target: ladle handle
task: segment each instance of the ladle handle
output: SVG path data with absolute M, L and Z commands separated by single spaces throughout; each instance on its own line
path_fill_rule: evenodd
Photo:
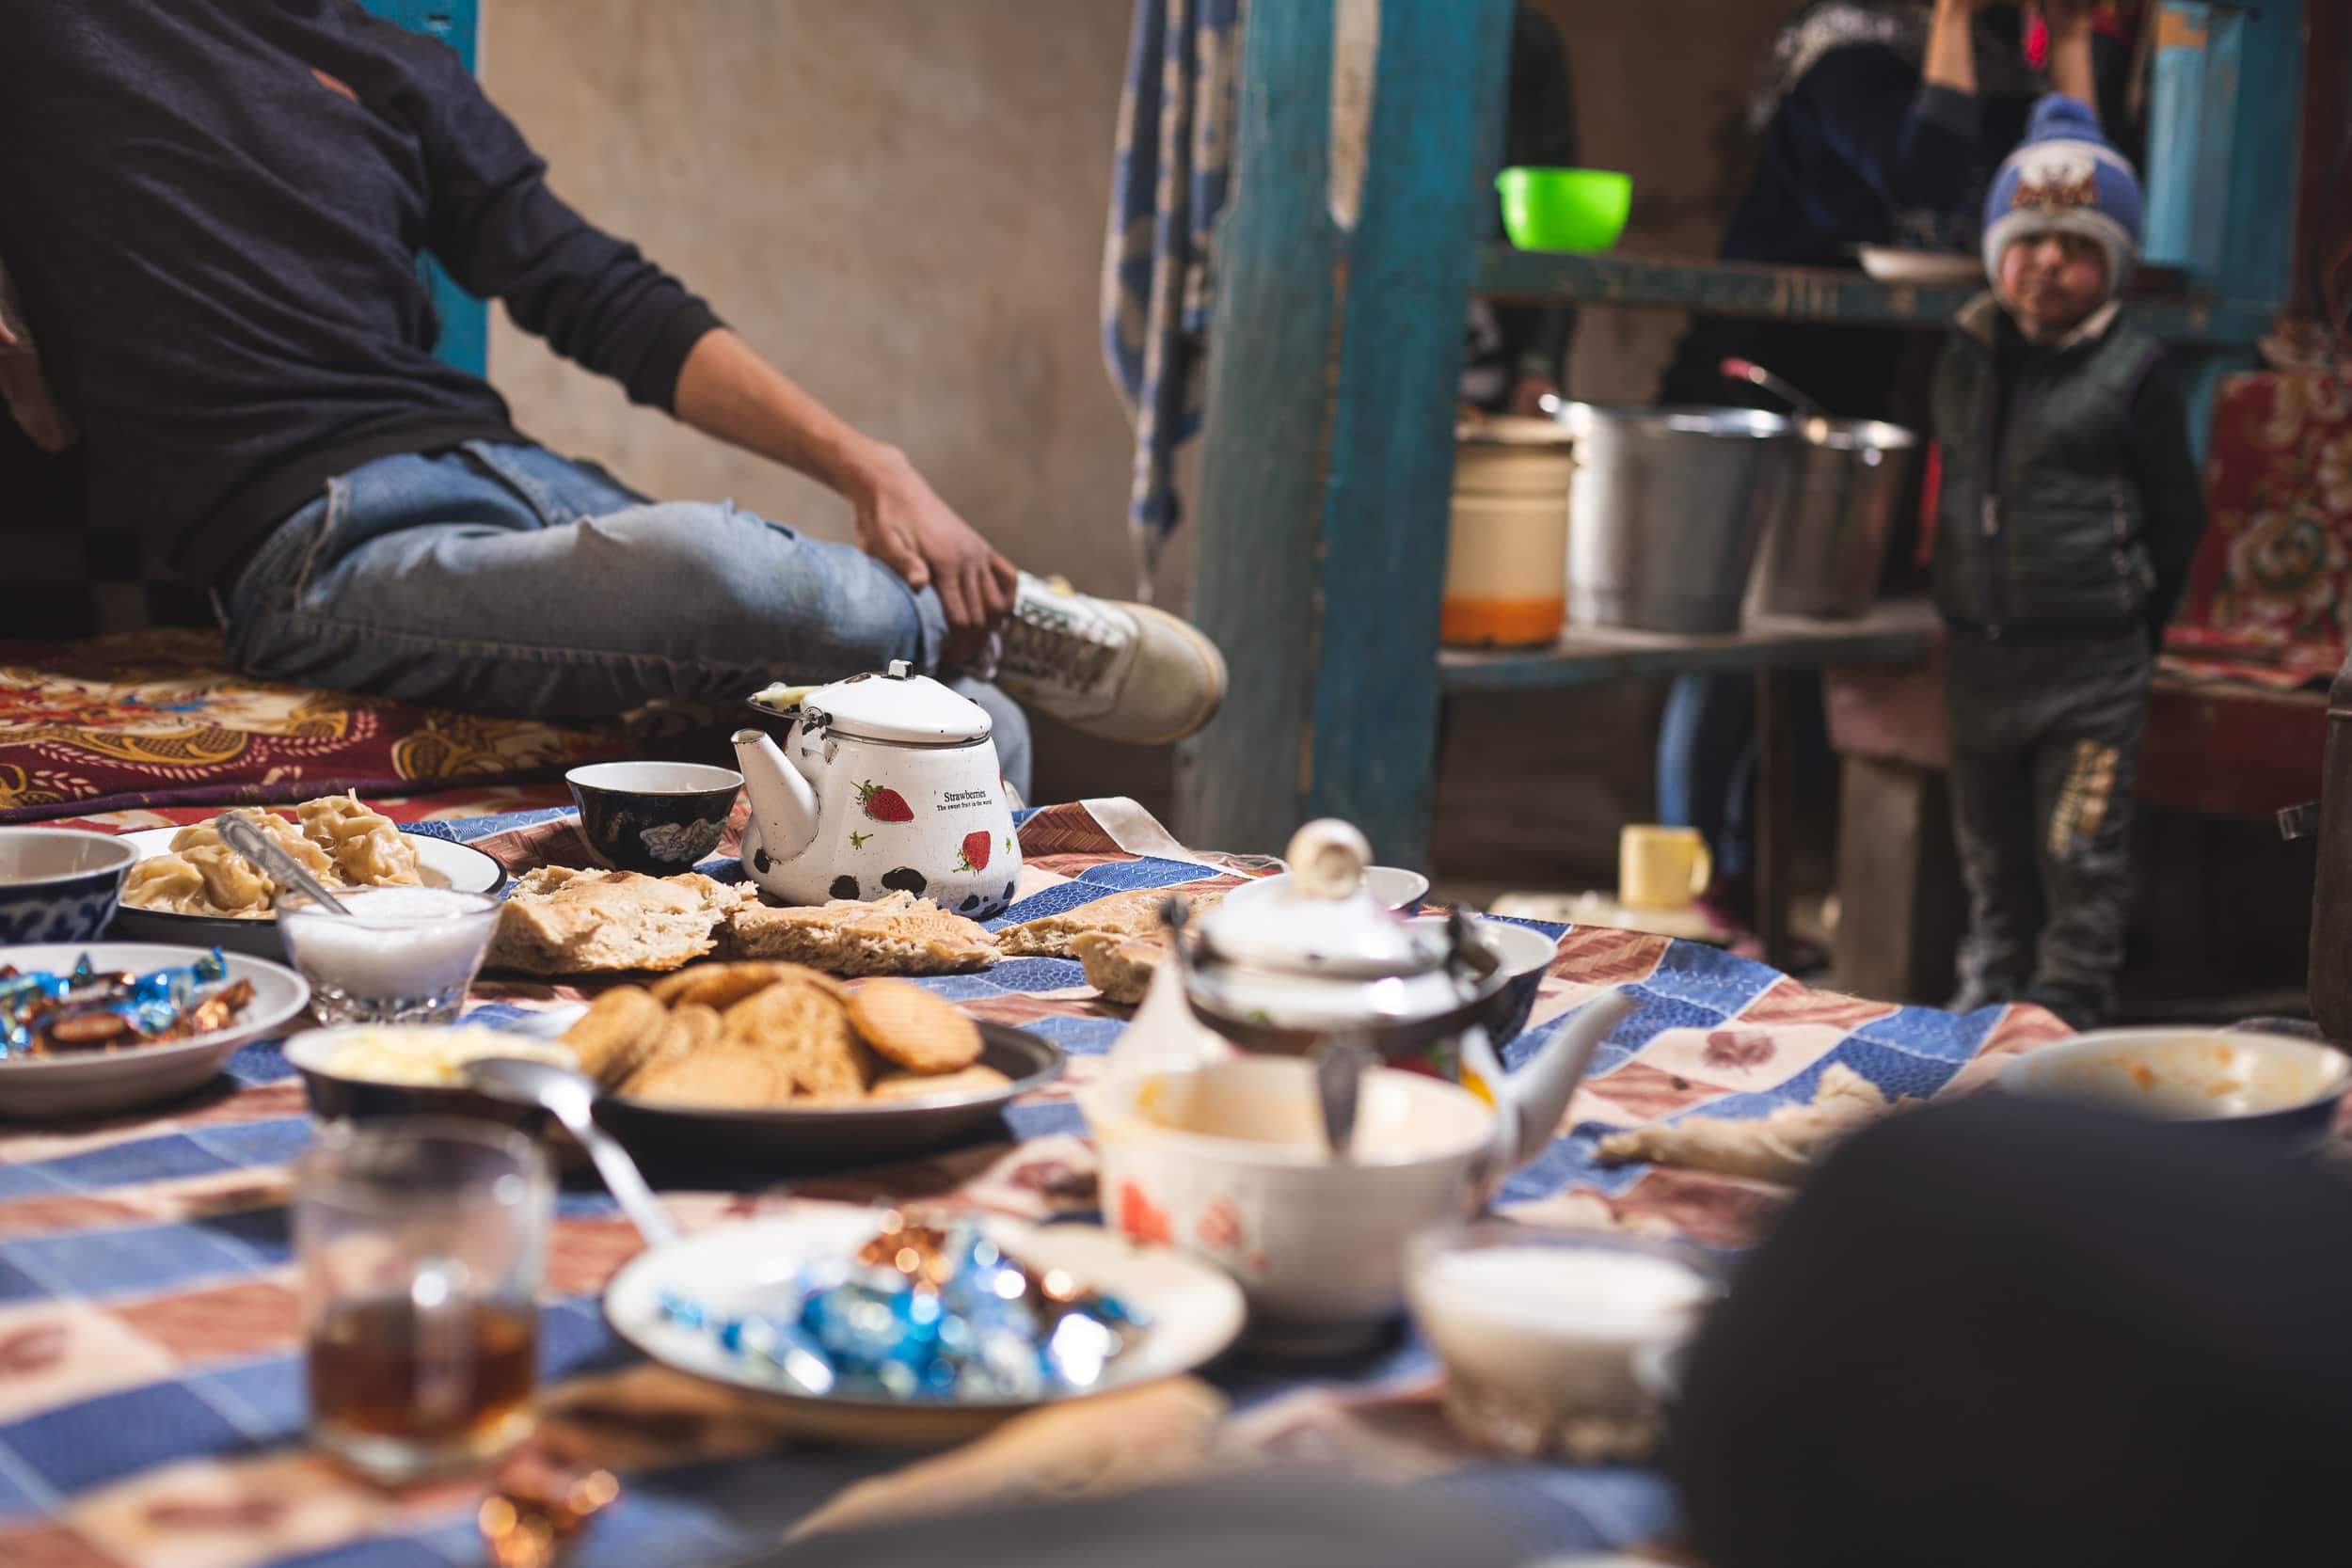
M 681 1235 L 633 1161 L 620 1144 L 595 1123 L 592 1112 L 566 1105 L 553 1108 L 572 1136 L 586 1148 L 607 1188 L 649 1246 L 658 1248 L 677 1241 Z
M 1723 360 L 1718 369 L 1726 379 L 1749 383 L 1768 390 L 1809 419 L 1827 419 L 1827 409 L 1816 400 L 1783 378 L 1748 359 L 1732 356 Z
M 217 817 L 217 830 L 223 842 L 283 887 L 293 887 L 332 914 L 347 917 L 351 912 L 312 874 L 248 819 L 225 812 Z

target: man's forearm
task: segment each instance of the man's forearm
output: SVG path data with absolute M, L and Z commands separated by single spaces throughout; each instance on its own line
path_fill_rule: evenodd
M 900 454 L 857 432 L 723 326 L 705 334 L 691 349 L 679 372 L 673 404 L 676 418 L 705 434 L 791 467 L 853 499 L 871 487 L 878 472 Z
M 1946 87 L 1962 93 L 1974 94 L 1977 88 L 1973 32 L 1975 5 L 1972 0 L 1937 0 L 1922 68 L 1923 81 L 1929 85 Z
M 2079 16 L 2050 18 L 2048 73 L 2053 90 L 2091 106 L 2095 113 L 2099 105 L 2093 57 L 2092 28 L 2087 11 Z

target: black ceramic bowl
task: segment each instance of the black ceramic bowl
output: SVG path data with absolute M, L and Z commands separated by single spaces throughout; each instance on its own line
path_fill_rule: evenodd
M 298 1070 L 311 1112 L 321 1120 L 453 1117 L 478 1119 L 515 1129 L 541 1143 L 559 1168 L 569 1170 L 584 1164 L 586 1155 L 544 1109 L 502 1101 L 457 1084 L 403 1084 L 349 1076 L 331 1070 L 337 1047 L 354 1035 L 371 1032 L 373 1025 L 343 1028 L 308 1030 L 290 1037 L 282 1048 L 287 1061 Z M 398 1032 L 431 1028 L 425 1025 L 386 1025 L 383 1029 Z
M 689 871 L 717 849 L 743 779 L 732 769 L 698 764 L 664 762 L 609 762 L 572 768 L 565 776 L 580 811 L 580 834 L 592 858 L 610 868 L 663 876 Z
M 139 856 L 135 848 L 117 838 L 96 832 L 51 828 L 0 828 L 0 944 L 79 942 L 96 940 L 113 917 L 127 871 Z

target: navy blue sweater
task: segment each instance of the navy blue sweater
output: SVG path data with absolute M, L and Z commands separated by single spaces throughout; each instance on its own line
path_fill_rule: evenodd
M 379 455 L 442 449 L 472 437 L 515 439 L 505 404 L 485 383 L 432 357 L 439 325 L 415 260 L 429 250 L 469 292 L 504 300 L 515 321 L 583 366 L 621 380 L 636 402 L 668 407 L 687 352 L 716 323 L 708 309 L 627 243 L 595 230 L 548 190 L 544 164 L 443 44 L 370 17 L 348 0 L 10 0 L 0 50 L 0 254 L 18 282 L 53 385 L 84 431 L 90 460 L 151 544 L 201 581 L 213 578 L 335 475 Z

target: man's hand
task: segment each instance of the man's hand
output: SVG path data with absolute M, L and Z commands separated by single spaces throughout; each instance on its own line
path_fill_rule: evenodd
M 937 587 L 951 630 L 950 652 L 968 656 L 1012 610 L 1018 572 L 935 494 L 902 452 L 854 431 L 725 328 L 715 328 L 699 339 L 680 369 L 674 405 L 680 420 L 707 434 L 780 461 L 824 483 L 851 502 L 859 546 L 915 588 Z
M 2055 36 L 2090 29 L 2097 8 L 2093 0 L 2041 0 L 2036 7 Z
M 974 639 L 999 625 L 1014 607 L 1018 570 L 942 500 L 900 451 L 880 448 L 850 496 L 855 511 L 857 543 L 869 554 L 897 571 L 913 588 L 936 587 L 952 631 Z

